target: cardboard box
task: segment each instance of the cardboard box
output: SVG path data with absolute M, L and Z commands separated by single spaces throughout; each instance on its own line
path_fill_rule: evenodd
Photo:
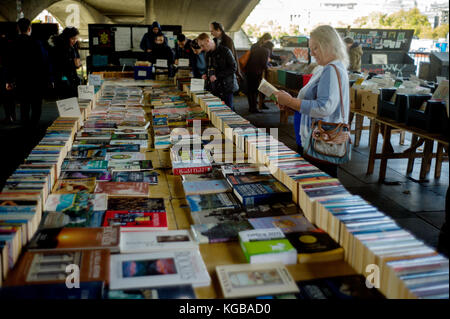
M 363 91 L 361 94 L 361 110 L 375 115 L 378 114 L 378 109 L 379 93 L 374 93 L 371 91 Z

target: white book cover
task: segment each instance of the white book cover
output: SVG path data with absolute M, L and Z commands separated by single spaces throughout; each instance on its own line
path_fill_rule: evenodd
M 281 263 L 275 263 L 251 264 L 238 264 L 219 266 L 216 267 L 216 272 L 225 298 L 239 298 L 260 296 L 290 293 L 298 293 L 299 289 L 286 267 Z
M 276 98 L 274 94 L 275 93 L 279 91 L 278 89 L 268 82 L 263 78 L 260 83 L 258 90 L 259 91 L 269 98 L 275 101 L 276 101 Z
M 211 279 L 198 249 L 191 249 L 189 250 L 183 250 L 135 254 L 123 254 L 111 255 L 110 262 L 110 280 L 109 285 L 111 290 L 118 289 L 128 289 L 175 286 L 186 284 L 190 284 L 195 287 L 210 286 Z
M 105 211 L 107 208 L 107 194 L 98 193 L 100 194 L 83 194 L 87 199 L 83 199 L 76 194 L 50 194 L 47 199 L 45 205 L 45 211 L 50 212 L 55 212 L 62 211 L 72 206 L 76 205 L 85 204 L 87 210 L 88 200 L 93 207 L 94 211 Z
M 121 232 L 120 245 L 120 253 L 138 253 L 173 250 L 198 249 L 198 244 L 193 238 L 189 230 L 169 230 L 167 231 L 161 231 L 129 232 Z

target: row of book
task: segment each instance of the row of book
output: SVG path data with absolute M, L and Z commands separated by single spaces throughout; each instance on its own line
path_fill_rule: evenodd
M 404 231 L 390 218 L 362 199 L 348 192 L 338 179 L 334 179 L 310 164 L 267 132 L 254 128 L 250 125 L 244 127 L 245 123 L 240 117 L 229 109 L 210 105 L 212 97 L 207 92 L 191 93 L 210 117 L 216 119 L 213 123 L 227 136 L 231 136 L 238 147 L 244 150 L 255 162 L 267 165 L 276 177 L 292 191 L 294 201 L 299 204 L 308 220 L 329 233 L 332 238 L 344 248 L 346 261 L 360 273 L 368 276 L 367 267 L 371 265 L 377 266 L 383 279 L 380 284 L 380 289 L 388 298 L 448 298 L 448 259 L 441 255 L 408 232 Z M 235 128 L 229 126 L 239 122 L 239 127 Z M 186 84 L 184 90 L 189 91 Z
M 7 180 L 0 194 L 0 270 L 0 284 L 5 278 L 18 260 L 23 247 L 29 242 L 37 230 L 41 221 L 43 207 L 55 184 L 63 165 L 64 158 L 70 149 L 74 135 L 80 124 L 80 120 L 75 118 L 57 118 L 48 129 L 42 140 L 36 145 L 24 161 L 12 174 Z

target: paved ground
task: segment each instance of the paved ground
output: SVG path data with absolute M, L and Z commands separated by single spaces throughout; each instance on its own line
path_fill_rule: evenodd
M 388 182 L 398 182 L 387 185 L 378 183 L 378 175 L 379 161 L 376 162 L 374 174 L 370 176 L 365 175 L 368 158 L 368 131 L 364 131 L 359 148 L 354 148 L 351 161 L 339 169 L 338 177 L 348 190 L 363 197 L 383 212 L 395 219 L 399 225 L 410 231 L 428 244 L 445 252 L 449 244 L 443 240 L 439 241 L 439 234 L 445 218 L 445 199 L 449 181 L 449 162 L 443 164 L 441 177 L 438 181 L 433 178 L 434 166 L 434 160 L 428 182 L 419 184 L 414 180 L 419 178 L 420 160 L 416 160 L 414 170 L 410 177 L 406 176 L 406 167 L 407 161 L 402 159 L 388 161 L 388 167 L 386 177 Z M 55 102 L 46 101 L 43 106 L 43 110 L 39 130 L 31 131 L 18 125 L 0 125 L 0 147 L 2 156 L 2 165 L 0 171 L 0 189 L 6 179 L 40 140 L 44 134 L 46 128 L 58 115 Z M 279 125 L 279 111 L 273 103 L 267 103 L 269 109 L 259 114 L 249 114 L 247 101 L 246 97 L 237 96 L 235 100 L 236 112 L 247 118 L 256 126 L 268 128 L 278 128 L 279 139 L 295 151 L 296 147 L 292 116 L 287 125 Z M 405 149 L 408 147 L 411 136 L 407 134 L 405 146 L 399 146 L 398 135 L 393 138 L 393 148 Z M 3 108 L 0 108 L 0 119 L 4 119 Z M 17 113 L 19 118 L 19 109 Z

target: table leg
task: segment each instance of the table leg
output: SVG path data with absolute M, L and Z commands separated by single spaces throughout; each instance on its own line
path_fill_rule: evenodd
M 369 157 L 368 166 L 366 174 L 369 175 L 373 174 L 375 159 L 376 151 L 378 139 L 379 125 L 375 120 L 371 119 L 370 120 L 370 150 Z
M 412 173 L 414 165 L 415 157 L 411 156 L 410 156 L 408 160 L 407 169 L 407 174 L 408 174 Z M 412 135 L 411 146 L 412 146 L 419 140 L 418 136 L 414 134 Z M 416 152 L 416 150 L 414 150 L 410 153 L 413 154 L 417 153 Z
M 435 173 L 435 177 L 436 179 L 440 178 L 441 173 L 441 169 L 443 158 L 443 151 L 444 147 L 443 144 L 439 143 L 438 143 L 436 155 L 436 162 Z
M 359 146 L 361 137 L 362 129 L 364 118 L 364 116 L 358 114 L 356 115 L 355 128 L 355 139 L 354 146 L 357 147 Z
M 434 141 L 432 140 L 427 139 L 426 141 L 425 139 L 425 144 L 423 153 L 421 169 L 420 174 L 420 180 L 422 180 L 426 177 L 430 170 L 431 163 L 433 152 L 433 147 Z
M 406 132 L 402 130 L 400 133 L 400 139 L 399 143 L 400 145 L 404 145 L 405 143 L 405 136 Z
M 390 145 L 391 133 L 392 128 L 388 125 L 384 125 L 383 138 L 382 156 L 388 155 L 386 154 L 388 153 L 392 153 L 391 150 L 392 146 Z M 379 175 L 379 181 L 380 183 L 384 181 L 386 175 L 387 163 L 388 160 L 387 157 L 383 157 L 381 160 Z

